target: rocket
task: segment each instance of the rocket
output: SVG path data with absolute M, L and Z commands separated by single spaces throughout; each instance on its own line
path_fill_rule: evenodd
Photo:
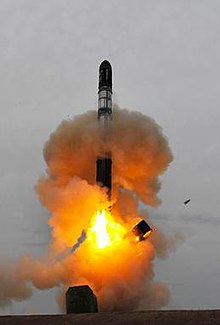
M 106 137 L 109 136 L 111 130 L 112 112 L 112 70 L 111 65 L 106 59 L 100 64 L 99 71 L 98 96 L 98 121 L 103 138 L 103 147 L 99 154 L 97 158 L 96 165 L 96 182 L 102 187 L 106 187 L 109 200 L 111 199 L 112 179 L 112 161 L 110 149 L 105 145 L 106 141 Z
M 104 60 L 99 67 L 98 99 L 98 121 L 100 129 L 103 142 L 103 146 L 98 155 L 96 163 L 96 182 L 102 187 L 106 187 L 109 201 L 111 201 L 112 183 L 112 160 L 110 148 L 108 148 L 107 141 L 107 137 L 109 137 L 111 133 L 112 115 L 112 71 L 111 64 L 106 60 Z M 152 231 L 152 228 L 148 225 L 146 221 L 142 219 L 139 223 L 132 227 L 132 231 L 135 236 L 137 241 L 142 241 L 148 238 Z
M 112 113 L 112 71 L 111 64 L 106 60 L 104 60 L 100 65 L 99 70 L 99 74 L 98 95 L 98 119 L 105 118 L 106 120 L 111 119 Z

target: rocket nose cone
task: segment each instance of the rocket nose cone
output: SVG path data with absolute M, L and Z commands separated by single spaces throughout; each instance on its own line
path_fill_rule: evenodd
M 100 64 L 99 71 L 99 89 L 103 87 L 108 87 L 112 88 L 112 70 L 110 62 L 106 60 L 105 60 Z
M 105 68 L 110 69 L 111 69 L 111 65 L 109 61 L 105 60 L 101 62 L 99 69 L 100 70 L 104 68 L 107 69 Z

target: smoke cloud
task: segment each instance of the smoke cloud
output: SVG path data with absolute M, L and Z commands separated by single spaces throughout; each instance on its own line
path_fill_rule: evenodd
M 29 256 L 25 256 L 7 270 L 0 266 L 0 305 L 4 306 L 12 300 L 26 299 L 30 297 L 33 286 L 42 289 L 60 287 L 62 295 L 66 287 L 72 285 L 89 284 L 97 296 L 101 311 L 131 310 L 140 308 L 151 309 L 158 309 L 168 304 L 170 293 L 165 284 L 154 281 L 153 261 L 154 257 L 165 258 L 169 252 L 173 250 L 180 237 L 175 235 L 171 238 L 167 238 L 156 230 L 149 239 L 139 243 L 135 242 L 131 233 L 131 228 L 141 216 L 139 205 L 140 201 L 146 205 L 157 206 L 160 202 L 157 196 L 160 187 L 159 176 L 165 171 L 172 159 L 172 155 L 166 138 L 154 120 L 136 111 L 130 111 L 114 106 L 112 127 L 108 134 L 103 134 L 98 125 L 96 111 L 90 111 L 68 120 L 63 121 L 51 135 L 44 148 L 44 156 L 47 166 L 45 176 L 40 178 L 36 186 L 36 191 L 42 204 L 52 213 L 48 221 L 52 231 L 52 237 L 48 254 L 39 261 L 34 260 Z M 91 226 L 92 218 L 98 210 L 108 210 L 109 204 L 105 189 L 99 187 L 96 183 L 96 160 L 100 150 L 111 150 L 113 165 L 113 192 L 111 212 L 115 222 L 123 227 L 126 231 L 122 242 L 114 248 L 107 250 L 103 253 L 91 244 L 88 230 Z M 151 226 L 154 220 L 150 220 Z

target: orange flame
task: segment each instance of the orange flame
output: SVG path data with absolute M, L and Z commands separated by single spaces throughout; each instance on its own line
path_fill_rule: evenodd
M 152 230 L 150 230 L 141 238 L 138 236 L 136 236 L 136 240 L 137 242 L 147 239 L 149 236 L 150 238 L 150 236 L 152 232 Z
M 92 225 L 88 232 L 88 239 L 96 248 L 101 249 L 110 247 L 114 245 L 116 245 L 122 241 L 126 232 L 126 230 L 123 226 L 118 223 L 114 221 L 113 217 L 110 212 L 106 210 L 102 210 L 101 212 L 99 211 L 93 216 L 92 221 Z

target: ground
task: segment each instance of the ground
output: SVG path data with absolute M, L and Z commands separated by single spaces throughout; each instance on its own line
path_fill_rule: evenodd
M 139 312 L 109 313 L 84 314 L 72 315 L 44 315 L 22 316 L 4 316 L 0 317 L 0 325 L 29 325 L 27 324 L 36 325 L 72 325 L 70 324 L 79 325 L 95 325 L 99 324 L 112 325 L 129 325 L 134 324 L 143 325 L 147 324 L 154 325 L 181 325 L 185 324 L 192 325 L 215 325 L 220 324 L 220 310 L 183 310 L 177 311 L 143 311 Z

